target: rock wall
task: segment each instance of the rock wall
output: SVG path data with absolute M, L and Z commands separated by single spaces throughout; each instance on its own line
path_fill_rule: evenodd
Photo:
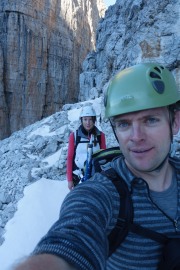
M 1 0 L 0 7 L 0 111 L 0 139 L 7 137 L 13 132 L 37 121 L 60 110 L 63 104 L 77 101 L 79 89 L 79 75 L 81 71 L 81 64 L 88 52 L 94 48 L 95 44 L 95 32 L 99 19 L 104 15 L 105 7 L 103 0 L 56 0 L 52 1 L 48 0 Z
M 79 100 L 81 101 L 99 97 L 104 91 L 110 78 L 118 71 L 136 63 L 143 62 L 156 61 L 168 67 L 173 73 L 179 86 L 180 84 L 180 5 L 180 0 L 174 0 L 152 1 L 150 0 L 117 0 L 115 5 L 109 7 L 99 25 L 97 31 L 96 50 L 89 53 L 83 64 L 83 71 L 80 76 L 80 89 Z

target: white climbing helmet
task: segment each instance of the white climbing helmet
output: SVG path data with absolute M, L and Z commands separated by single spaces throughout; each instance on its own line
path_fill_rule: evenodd
M 94 110 L 92 106 L 86 106 L 84 107 L 83 107 L 80 114 L 80 118 L 87 116 L 96 116 L 95 110 Z

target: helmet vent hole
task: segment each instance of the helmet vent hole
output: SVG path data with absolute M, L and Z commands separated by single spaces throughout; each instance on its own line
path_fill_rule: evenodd
M 154 72 L 150 72 L 150 77 L 153 78 L 161 79 L 161 78 L 158 74 Z
M 153 68 L 158 72 L 161 73 L 161 69 L 157 67 Z
M 160 81 L 153 81 L 152 84 L 153 87 L 157 93 L 162 94 L 164 91 L 165 87 L 164 82 Z

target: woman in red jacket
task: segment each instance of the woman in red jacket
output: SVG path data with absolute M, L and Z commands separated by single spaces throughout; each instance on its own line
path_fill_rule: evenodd
M 93 145 L 93 152 L 94 152 L 100 149 L 106 149 L 106 147 L 105 134 L 98 129 L 95 125 L 96 119 L 96 115 L 94 110 L 92 106 L 86 106 L 84 107 L 83 107 L 80 115 L 81 123 L 79 127 L 76 131 L 71 133 L 69 139 L 68 151 L 67 160 L 67 175 L 68 187 L 70 190 L 79 183 L 79 182 L 82 177 L 82 170 L 84 167 L 84 163 L 87 157 L 87 146 L 90 141 L 90 139 Z

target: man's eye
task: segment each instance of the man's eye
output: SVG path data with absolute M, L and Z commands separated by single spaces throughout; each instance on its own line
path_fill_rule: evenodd
M 118 128 L 124 128 L 128 127 L 129 123 L 128 125 L 128 122 L 122 121 L 117 121 L 115 125 L 117 129 Z
M 147 119 L 146 122 L 150 124 L 153 124 L 159 122 L 159 119 L 154 117 L 151 117 Z

